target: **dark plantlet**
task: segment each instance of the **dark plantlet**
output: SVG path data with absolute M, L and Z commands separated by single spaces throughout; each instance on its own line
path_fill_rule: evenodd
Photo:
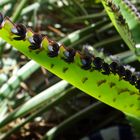
M 118 63 L 114 62 L 112 62 L 109 66 L 112 73 L 115 74 L 117 73 Z
M 48 55 L 51 57 L 56 57 L 58 55 L 59 49 L 60 47 L 58 43 L 54 42 L 48 46 L 48 51 L 49 49 Z
M 137 79 L 136 75 L 132 75 L 130 81 L 129 82 L 133 85 L 135 85 L 137 81 Z
M 110 73 L 110 68 L 108 64 L 104 62 L 102 65 L 103 72 L 102 73 L 106 75 L 109 75 Z
M 124 66 L 120 65 L 122 66 L 118 66 L 117 70 L 118 68 L 117 72 L 120 77 L 120 78 L 124 76 L 125 76 L 125 70 Z
M 63 59 L 67 62 L 73 62 L 74 61 L 74 57 L 76 52 L 75 50 L 71 48 L 67 48 L 64 52 L 64 54 L 63 52 L 64 56 Z
M 86 70 L 90 69 L 91 68 L 92 58 L 88 56 L 83 56 L 81 59 L 82 66 L 81 67 Z
M 2 27 L 2 23 L 4 19 L 2 14 L 0 12 L 0 30 Z
M 18 36 L 16 37 L 12 38 L 15 40 L 24 40 L 26 36 L 26 27 L 24 25 L 20 24 L 16 24 L 14 28 L 11 29 L 11 32 L 16 35 Z
M 118 17 L 118 19 L 120 23 L 120 24 L 125 25 L 126 23 L 126 22 L 122 15 L 120 14 Z
M 31 44 L 29 47 L 29 49 L 34 50 L 40 49 L 41 48 L 42 36 L 43 35 L 38 34 L 34 34 L 30 39 L 29 37 L 29 41 Z
M 101 70 L 103 62 L 103 60 L 99 57 L 95 57 L 93 61 L 94 67 L 96 70 Z
M 124 80 L 129 81 L 130 81 L 132 76 L 132 72 L 131 71 L 127 69 L 126 71 L 125 69 L 125 75 Z
M 135 87 L 140 90 L 140 79 L 136 81 L 136 83 Z

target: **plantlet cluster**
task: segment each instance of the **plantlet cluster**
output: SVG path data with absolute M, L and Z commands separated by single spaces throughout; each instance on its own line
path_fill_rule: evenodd
M 64 45 L 58 43 L 54 41 L 53 41 L 46 36 L 44 36 L 40 34 L 35 33 L 32 37 L 28 38 L 29 41 L 31 45 L 29 46 L 29 50 L 36 50 L 41 51 L 41 50 L 43 47 L 46 51 L 49 57 L 56 57 L 59 55 L 65 61 L 69 63 L 73 63 L 78 55 L 80 61 L 79 65 L 82 69 L 87 70 L 94 71 L 92 70 L 97 70 L 102 72 L 102 74 L 107 75 L 111 74 L 111 73 L 119 75 L 120 79 L 125 79 L 123 80 L 129 81 L 129 83 L 133 85 L 139 90 L 140 90 L 140 79 L 137 78 L 135 74 L 134 74 L 129 70 L 124 68 L 124 66 L 117 64 L 119 63 L 113 62 L 111 64 L 107 64 L 104 60 L 98 57 L 93 56 L 95 57 L 87 56 L 82 54 L 78 51 L 73 50 L 75 49 L 69 48 L 65 48 Z M 15 35 L 17 35 L 17 37 L 13 37 L 14 40 L 25 40 L 27 30 L 25 26 L 21 24 L 15 24 L 15 27 L 11 29 L 11 33 L 12 33 Z M 108 6 L 109 4 L 112 8 L 113 11 L 114 9 L 118 12 L 120 10 L 115 5 L 110 2 L 112 1 L 108 1 Z M 0 14 L 1 16 L 1 25 L 2 25 L 4 21 L 3 18 L 2 14 Z M 48 44 L 45 46 L 43 45 L 43 41 L 48 41 Z M 69 69 L 64 70 L 65 71 Z M 46 49 L 47 47 L 47 51 Z M 121 18 L 121 15 L 120 16 Z
M 111 64 L 106 63 L 103 59 L 99 57 L 86 55 L 82 53 L 71 48 L 67 48 L 62 44 L 50 39 L 46 36 L 38 33 L 34 33 L 31 29 L 26 28 L 23 24 L 13 24 L 9 18 L 4 18 L 6 19 L 2 19 L 1 25 L 2 27 L 0 31 L 5 33 L 0 36 L 14 46 L 26 55 L 35 60 L 51 71 L 55 74 L 59 76 L 63 79 L 68 80 L 71 84 L 75 85 L 82 90 L 100 100 L 112 106 L 129 113 L 135 114 L 139 116 L 139 112 L 136 111 L 140 109 L 139 106 L 139 99 L 140 81 L 136 75 L 127 69 L 123 66 L 113 61 Z M 127 102 L 125 101 L 123 105 L 116 103 L 123 99 L 121 98 L 126 98 Z M 128 108 L 125 107 L 128 106 Z M 134 102 L 135 99 L 135 104 Z

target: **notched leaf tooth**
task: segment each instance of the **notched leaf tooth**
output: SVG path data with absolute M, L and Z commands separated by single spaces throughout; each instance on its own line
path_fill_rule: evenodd
M 30 37 L 31 37 L 35 34 L 32 30 L 31 28 L 27 28 L 26 30 L 27 32 L 26 33 L 26 37 L 28 40 L 28 42 Z
M 49 41 L 47 36 L 44 36 L 41 43 L 42 47 L 48 52 Z
M 15 25 L 10 19 L 9 17 L 5 17 L 1 25 L 2 28 L 10 33 L 11 33 L 11 30 Z

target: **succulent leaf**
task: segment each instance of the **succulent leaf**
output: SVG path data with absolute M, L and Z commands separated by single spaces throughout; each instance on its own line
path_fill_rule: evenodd
M 5 18 L 2 24 L 0 31 L 0 37 L 16 48 L 25 55 L 30 58 L 34 60 L 41 65 L 64 80 L 66 80 L 73 85 L 86 93 L 107 104 L 125 113 L 132 115 L 136 117 L 140 117 L 140 95 L 139 91 L 140 87 L 139 81 L 136 76 L 130 73 L 130 77 L 135 76 L 136 78 L 132 85 L 132 78 L 128 79 L 128 74 L 126 69 L 122 66 L 116 63 L 112 63 L 112 65 L 105 63 L 102 59 L 95 56 L 93 57 L 89 57 L 84 55 L 79 52 L 72 49 L 68 49 L 64 47 L 64 45 L 51 40 L 47 36 L 41 37 L 35 33 L 30 29 L 26 29 L 26 37 L 22 40 L 18 40 L 14 37 L 19 37 L 23 34 L 18 34 L 13 32 L 13 28 L 17 27 L 17 24 L 12 23 L 9 18 Z M 38 49 L 32 49 L 31 45 L 32 45 Z

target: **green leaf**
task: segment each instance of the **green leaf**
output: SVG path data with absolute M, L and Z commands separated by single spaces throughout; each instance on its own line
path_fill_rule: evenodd
M 52 57 L 48 55 L 49 51 L 50 53 L 51 41 L 49 41 L 47 37 L 44 37 L 41 43 L 42 48 L 41 48 L 37 50 L 30 50 L 29 47 L 31 44 L 29 40 L 33 37 L 34 33 L 29 29 L 27 29 L 26 37 L 25 40 L 14 40 L 13 38 L 18 36 L 11 32 L 12 29 L 16 27 L 9 19 L 5 19 L 3 23 L 2 24 L 2 29 L 0 29 L 0 37 L 16 48 L 28 57 L 34 60 L 47 69 L 61 78 L 66 80 L 73 85 L 86 93 L 107 104 L 115 108 L 120 110 L 125 113 L 135 116 L 139 117 L 140 115 L 140 98 L 139 91 L 135 86 L 130 84 L 129 82 L 124 80 L 120 80 L 120 77 L 117 73 L 116 75 L 112 73 L 107 75 L 103 74 L 104 69 L 100 70 L 96 70 L 92 67 L 95 67 L 92 62 L 92 66 L 89 70 L 85 70 L 83 67 L 82 57 L 83 58 L 85 57 L 78 52 L 77 51 L 74 58 L 74 62 L 69 63 L 64 60 L 65 55 L 63 53 L 67 51 L 63 45 L 60 45 L 59 52 L 58 56 Z M 92 58 L 93 61 L 96 58 Z

